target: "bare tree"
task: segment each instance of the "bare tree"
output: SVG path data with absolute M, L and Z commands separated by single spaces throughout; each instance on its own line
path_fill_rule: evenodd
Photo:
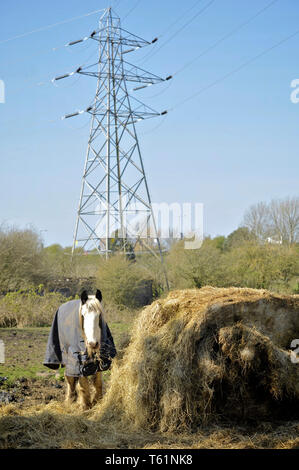
M 289 197 L 283 200 L 272 200 L 269 206 L 271 220 L 271 224 L 274 236 L 280 240 L 287 243 L 292 244 L 299 241 L 299 197 L 288 198 Z
M 43 244 L 39 233 L 35 230 L 31 228 L 22 230 L 14 227 L 10 227 L 0 226 L 0 291 L 6 291 L 23 288 L 44 282 L 46 273 L 43 263 Z
M 266 239 L 269 235 L 271 222 L 270 219 L 270 213 L 268 205 L 264 202 L 259 202 L 259 203 L 251 206 L 245 213 L 243 223 L 242 225 L 246 227 L 254 234 L 256 238 L 261 239 Z
M 299 197 L 288 198 L 284 199 L 272 200 L 269 204 L 261 202 L 250 207 L 246 212 L 244 216 L 243 225 L 249 229 L 257 238 L 263 241 L 269 239 L 277 242 L 293 244 L 299 241 Z

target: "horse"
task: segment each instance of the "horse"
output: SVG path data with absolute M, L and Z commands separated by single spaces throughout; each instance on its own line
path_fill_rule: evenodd
M 68 405 L 77 401 L 82 411 L 94 406 L 103 396 L 102 377 L 102 372 L 110 367 L 112 358 L 116 355 L 116 351 L 113 339 L 108 326 L 104 318 L 103 308 L 101 303 L 102 299 L 101 291 L 97 289 L 95 295 L 88 295 L 85 289 L 81 294 L 80 300 L 69 301 L 59 307 L 54 318 L 48 341 L 44 365 L 56 370 L 60 365 L 65 367 L 64 375 L 66 386 L 66 393 L 65 400 Z M 89 378 L 90 376 L 94 391 L 92 396 Z
M 97 290 L 95 296 L 88 296 L 86 291 L 83 291 L 81 295 L 81 305 L 79 311 L 79 322 L 87 351 L 88 358 L 96 358 L 100 360 L 101 327 L 100 316 L 103 315 L 101 307 L 101 303 L 102 297 L 101 292 Z M 76 400 L 76 387 L 78 392 L 78 402 L 83 410 L 87 409 L 98 402 L 102 397 L 102 371 L 98 371 L 91 375 L 95 391 L 92 402 L 90 391 L 88 376 L 73 377 L 69 376 L 64 373 L 65 379 L 67 386 L 65 403 L 70 404 Z

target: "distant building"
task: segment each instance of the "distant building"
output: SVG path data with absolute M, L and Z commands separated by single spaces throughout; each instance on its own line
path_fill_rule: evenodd
M 279 239 L 281 240 L 276 240 L 270 237 L 267 237 L 266 241 L 269 243 L 274 244 L 282 244 L 282 238 Z

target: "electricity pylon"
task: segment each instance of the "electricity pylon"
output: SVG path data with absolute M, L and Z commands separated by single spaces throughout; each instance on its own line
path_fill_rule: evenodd
M 150 252 L 159 258 L 163 264 L 162 252 L 145 172 L 135 125 L 139 121 L 165 114 L 167 111 L 160 113 L 145 105 L 130 94 L 143 88 L 169 80 L 171 75 L 164 79 L 131 64 L 123 59 L 126 54 L 156 42 L 156 38 L 150 42 L 130 33 L 121 27 L 120 19 L 109 7 L 101 17 L 98 30 L 92 32 L 89 36 L 77 41 L 69 42 L 68 47 L 89 39 L 98 42 L 99 50 L 99 58 L 96 64 L 77 68 L 74 72 L 57 77 L 53 80 L 57 80 L 76 74 L 90 76 L 97 79 L 96 94 L 93 103 L 87 109 L 63 116 L 69 118 L 85 112 L 91 114 L 91 124 L 84 168 L 72 250 L 73 255 L 76 247 L 80 246 L 86 251 L 93 251 L 108 257 L 112 250 L 111 240 L 117 238 L 118 248 L 128 254 L 138 247 Z

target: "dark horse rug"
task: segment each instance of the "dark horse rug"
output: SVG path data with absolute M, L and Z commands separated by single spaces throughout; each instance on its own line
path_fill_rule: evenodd
M 65 375 L 77 377 L 85 375 L 82 371 L 82 362 L 87 359 L 85 343 L 83 338 L 79 320 L 79 312 L 81 300 L 72 300 L 60 306 L 55 315 L 51 328 L 48 340 L 45 357 L 43 365 L 52 369 L 58 369 L 60 365 L 65 367 Z M 97 369 L 98 371 L 107 370 L 111 364 L 111 359 L 116 356 L 116 350 L 112 336 L 108 326 L 104 319 L 100 315 L 101 329 L 101 337 L 100 354 L 101 360 Z

